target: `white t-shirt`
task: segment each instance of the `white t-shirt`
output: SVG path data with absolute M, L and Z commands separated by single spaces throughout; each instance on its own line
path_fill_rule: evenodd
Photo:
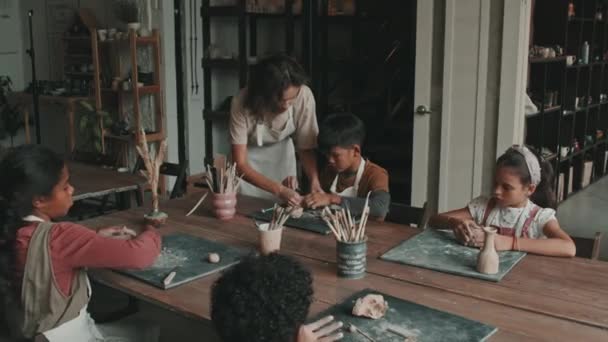
M 506 207 L 503 208 L 496 206 L 491 210 L 486 222 L 485 226 L 493 226 L 501 228 L 514 229 L 517 237 L 522 237 L 522 231 L 525 223 L 530 216 L 534 208 L 539 206 L 528 200 L 526 205 L 522 208 Z M 531 222 L 528 229 L 528 238 L 546 238 L 543 232 L 544 227 L 550 220 L 556 220 L 555 214 L 555 210 L 548 208 L 540 208 Z M 470 201 L 468 205 L 469 212 L 476 223 L 481 224 L 485 215 L 485 211 L 488 204 L 489 198 L 484 196 L 480 196 Z
M 310 88 L 306 85 L 302 85 L 297 96 L 287 111 L 277 115 L 272 115 L 264 118 L 263 122 L 268 128 L 279 131 L 283 130 L 289 117 L 289 112 L 293 113 L 293 119 L 295 126 L 295 131 L 292 135 L 296 149 L 301 150 L 313 149 L 317 147 L 318 126 L 316 114 L 316 106 L 314 96 Z M 234 96 L 231 104 L 230 123 L 230 138 L 231 144 L 245 144 L 256 141 L 255 130 L 258 119 L 250 113 L 249 109 L 245 108 L 243 103 L 245 88 L 239 91 L 238 95 Z

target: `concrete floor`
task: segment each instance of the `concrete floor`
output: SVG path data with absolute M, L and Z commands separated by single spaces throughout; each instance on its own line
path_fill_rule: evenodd
M 571 235 L 581 237 L 590 238 L 594 236 L 596 232 L 603 232 L 604 236 L 601 244 L 600 257 L 601 260 L 608 261 L 608 177 L 604 177 L 585 189 L 575 194 L 562 203 L 558 208 L 557 213 L 557 217 L 562 228 Z

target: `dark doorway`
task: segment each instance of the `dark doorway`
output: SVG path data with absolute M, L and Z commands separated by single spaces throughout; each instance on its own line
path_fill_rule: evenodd
M 353 0 L 354 7 L 347 7 L 343 13 L 331 3 L 351 3 L 347 1 L 321 1 L 319 19 L 313 24 L 312 36 L 318 39 L 317 67 L 312 69 L 313 84 L 317 99 L 319 119 L 331 112 L 350 111 L 366 122 L 367 136 L 363 155 L 388 170 L 390 177 L 390 190 L 393 202 L 409 204 L 411 195 L 413 121 L 416 33 L 416 0 Z

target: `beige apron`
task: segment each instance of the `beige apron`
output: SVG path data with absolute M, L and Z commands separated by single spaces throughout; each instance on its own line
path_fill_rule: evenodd
M 40 222 L 33 233 L 28 246 L 27 256 L 22 283 L 21 300 L 23 310 L 23 332 L 25 336 L 32 336 L 41 332 L 50 342 L 73 340 L 89 342 L 101 337 L 87 313 L 87 305 L 89 300 L 90 286 L 86 273 L 84 269 L 78 271 L 72 283 L 72 293 L 68 296 L 64 296 L 57 287 L 53 273 L 49 242 L 53 223 L 49 222 L 44 222 L 38 217 L 30 215 L 23 221 Z
M 83 301 L 84 305 L 79 311 L 76 317 L 67 321 L 63 322 L 54 328 L 44 331 L 43 334 L 49 342 L 65 342 L 69 341 L 90 342 L 154 342 L 158 341 L 161 329 L 157 326 L 153 326 L 148 322 L 132 316 L 122 320 L 106 324 L 96 325 L 88 312 L 88 301 L 92 292 L 88 278 L 84 269 L 77 274 L 77 281 L 73 283 L 73 296 L 79 293 L 79 298 Z M 36 216 L 30 215 L 22 220 L 30 222 L 41 222 L 40 226 L 44 225 L 49 227 L 47 234 L 50 234 L 50 227 L 52 223 L 45 222 Z M 58 293 L 59 296 L 63 296 L 55 286 L 55 281 L 50 281 L 45 284 L 51 284 L 52 291 Z M 48 250 L 49 244 L 46 243 L 47 256 L 48 260 L 48 267 L 51 267 L 50 252 Z M 84 289 L 86 298 L 82 298 L 82 293 L 83 289 L 79 287 L 84 281 L 86 288 Z M 23 297 L 34 298 L 30 294 L 29 296 L 22 291 Z M 28 261 L 30 258 L 30 250 L 37 250 L 28 247 Z M 32 241 L 36 243 L 33 235 L 29 247 L 37 245 L 32 245 Z M 39 226 L 34 234 L 40 229 Z
M 338 195 L 342 197 L 358 197 L 358 192 L 359 186 L 365 167 L 365 160 L 361 157 L 361 161 L 357 171 L 355 180 L 354 185 L 345 189 L 341 192 L 336 192 L 339 174 L 337 174 L 332 183 L 330 187 L 330 192 Z
M 290 136 L 295 132 L 295 126 L 293 118 L 293 107 L 289 107 L 287 111 L 288 113 L 288 118 L 284 127 L 282 130 L 276 130 L 268 127 L 262 122 L 258 121 L 255 130 L 249 137 L 247 149 L 248 163 L 252 168 L 266 177 L 272 180 L 281 183 L 287 176 L 296 176 L 297 169 L 294 143 Z M 247 182 L 243 181 L 240 188 L 240 192 L 246 195 L 274 200 L 277 200 L 274 195 Z

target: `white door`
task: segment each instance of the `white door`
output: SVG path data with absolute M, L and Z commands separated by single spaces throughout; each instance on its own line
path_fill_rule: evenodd
M 439 108 L 432 108 L 432 71 L 433 61 L 438 59 L 433 57 L 433 38 L 435 6 L 438 0 L 417 0 L 416 48 L 414 102 L 413 134 L 412 173 L 412 183 L 411 205 L 416 206 L 422 206 L 429 198 L 429 189 L 428 185 L 429 177 L 430 143 L 431 125 L 431 115 L 438 115 Z

